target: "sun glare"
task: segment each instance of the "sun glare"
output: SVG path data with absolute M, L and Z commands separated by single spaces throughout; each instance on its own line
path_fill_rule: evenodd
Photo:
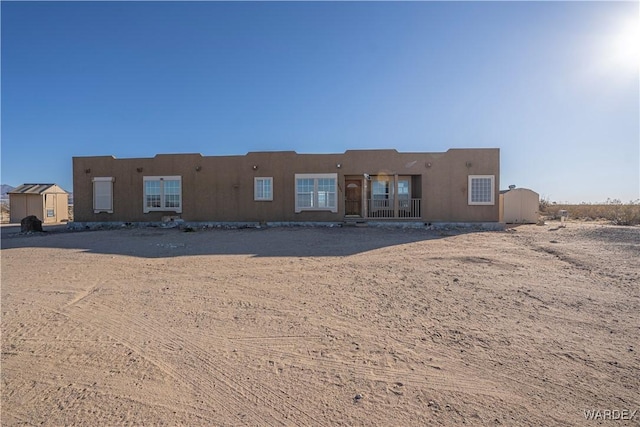
M 640 23 L 638 19 L 623 22 L 616 35 L 612 39 L 612 43 L 610 47 L 611 51 L 611 59 L 615 67 L 633 67 L 636 71 L 640 65 Z
M 599 59 L 597 66 L 601 73 L 611 77 L 638 76 L 640 68 L 640 18 L 631 18 L 627 17 L 617 21 L 609 30 L 600 41 L 599 52 Z

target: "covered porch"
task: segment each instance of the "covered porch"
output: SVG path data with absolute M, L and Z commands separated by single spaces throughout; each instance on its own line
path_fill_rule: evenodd
M 422 215 L 421 180 L 421 175 L 389 175 L 385 174 L 373 175 L 365 174 L 360 176 L 345 176 L 345 218 L 354 218 L 391 220 L 396 219 L 420 219 Z

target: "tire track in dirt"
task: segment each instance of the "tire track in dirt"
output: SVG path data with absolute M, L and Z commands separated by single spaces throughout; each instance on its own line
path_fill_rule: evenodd
M 72 306 L 86 298 L 90 296 L 91 294 L 97 290 L 97 286 L 93 285 L 77 293 L 75 297 L 62 308 L 66 308 Z
M 333 368 L 339 372 L 346 369 L 363 377 L 374 374 L 378 380 L 394 383 L 401 379 L 437 389 L 469 393 L 477 393 L 499 397 L 512 396 L 501 391 L 501 387 L 490 380 L 466 379 L 464 377 L 477 378 L 477 372 L 469 373 L 462 375 L 458 374 L 455 378 L 443 372 L 424 373 L 418 374 L 412 371 L 367 365 L 358 365 L 354 362 L 334 360 L 277 349 L 271 342 L 275 339 L 283 340 L 303 338 L 299 336 L 291 336 L 285 335 L 277 337 L 272 336 L 258 337 L 245 336 L 217 337 L 207 335 L 208 339 L 219 341 L 223 345 L 232 341 L 233 346 L 253 355 L 257 358 L 267 355 L 286 361 L 292 366 L 311 368 Z M 320 335 L 305 337 L 309 339 L 323 339 Z M 482 367 L 478 365 L 470 365 L 481 371 Z M 442 354 L 444 361 L 451 356 Z M 262 341 L 267 341 L 268 345 L 259 344 Z M 460 373 L 460 366 L 455 369 Z M 515 379 L 504 376 L 512 381 Z
M 5 417 L 9 417 L 24 425 L 32 425 L 30 414 L 24 411 L 18 411 L 14 409 L 9 412 L 5 410 L 2 411 L 2 418 L 0 422 L 2 424 L 9 425 Z M 11 425 L 18 425 L 16 424 L 12 423 Z
M 501 374 L 482 365 L 465 359 L 453 358 L 450 354 L 434 349 L 428 349 L 428 355 L 438 357 L 448 365 L 444 367 L 437 366 L 438 362 L 425 363 L 423 367 L 432 369 L 418 373 L 412 370 L 395 369 L 369 365 L 360 365 L 355 361 L 343 361 L 317 357 L 278 349 L 271 346 L 267 347 L 260 344 L 261 338 L 237 337 L 228 337 L 227 340 L 234 342 L 234 346 L 240 348 L 258 358 L 266 354 L 297 367 L 335 369 L 337 373 L 347 371 L 364 378 L 374 376 L 374 379 L 390 383 L 402 382 L 419 384 L 435 390 L 442 390 L 465 393 L 470 395 L 479 394 L 501 398 L 507 398 L 511 401 L 523 399 L 523 394 L 530 395 L 541 395 L 549 392 L 545 388 L 520 379 L 522 375 L 520 370 L 503 365 L 500 368 Z M 517 384 L 517 387 L 510 392 L 504 388 L 504 384 Z M 407 345 L 404 341 L 396 340 L 400 345 Z
M 293 366 L 313 368 L 333 368 L 342 372 L 346 370 L 359 376 L 372 378 L 392 383 L 400 379 L 431 387 L 430 388 L 469 393 L 477 393 L 494 396 L 504 397 L 498 386 L 488 381 L 465 380 L 458 374 L 458 378 L 441 372 L 435 373 L 417 374 L 409 371 L 366 365 L 361 367 L 354 362 L 346 362 L 319 358 L 308 355 L 271 349 L 258 342 L 265 340 L 273 341 L 284 337 L 206 337 L 223 345 L 231 343 L 258 357 L 269 354 L 287 361 Z M 68 313 L 63 315 L 73 318 L 81 313 L 83 322 L 97 326 L 95 318 L 105 321 L 110 321 L 111 325 L 107 329 L 110 335 L 148 360 L 173 379 L 190 384 L 192 389 L 202 389 L 202 383 L 193 381 L 185 381 L 184 374 L 177 373 L 170 363 L 164 363 L 156 352 L 150 353 L 148 348 L 137 345 L 120 331 L 130 330 L 130 326 L 118 321 L 120 313 L 113 308 L 87 301 L 88 293 L 72 304 L 67 304 L 64 309 Z M 141 317 L 136 317 L 135 324 L 139 336 L 149 338 L 172 352 L 181 349 L 191 356 L 193 369 L 200 363 L 217 372 L 220 377 L 226 379 L 225 383 L 231 394 L 238 394 L 231 377 L 217 367 L 206 351 L 187 339 L 157 326 Z M 271 401 L 246 389 L 240 391 L 240 397 L 246 400 L 248 392 L 252 397 L 254 405 L 259 408 L 278 406 L 278 400 L 282 401 L 282 396 L 270 389 Z M 255 421 L 261 423 L 268 422 L 254 411 Z M 91 314 L 85 313 L 85 304 L 90 305 L 93 310 Z M 225 403 L 219 399 L 212 399 L 225 409 Z M 235 399 L 239 407 L 245 407 L 243 400 Z M 241 422 L 246 422 L 247 418 L 239 418 Z M 472 378 L 478 375 L 474 374 L 465 377 Z M 303 412 L 294 405 L 293 409 Z M 291 338 L 301 338 L 301 336 L 292 336 Z M 166 339 L 158 339 L 161 335 Z M 197 378 L 197 374 L 189 377 Z M 307 338 L 322 338 L 316 336 Z M 280 418 L 279 423 L 285 423 Z
M 167 337 L 166 348 L 178 348 L 189 353 L 193 353 L 197 358 L 198 362 L 204 363 L 208 368 L 216 372 L 220 377 L 225 379 L 225 384 L 229 387 L 231 391 L 237 394 L 244 398 L 250 397 L 257 408 L 270 409 L 274 410 L 283 406 L 289 408 L 289 413 L 283 417 L 288 421 L 280 420 L 281 424 L 288 424 L 292 418 L 296 425 L 308 425 L 310 421 L 315 425 L 319 425 L 319 421 L 292 403 L 287 400 L 292 397 L 285 393 L 286 399 L 281 395 L 283 392 L 278 393 L 266 385 L 259 383 L 251 384 L 262 390 L 262 392 L 255 391 L 239 382 L 235 387 L 233 378 L 225 370 L 218 368 L 216 362 L 209 356 L 207 351 L 193 341 L 185 338 L 167 330 L 157 331 Z M 155 328 L 152 324 L 142 319 L 139 319 L 139 324 L 144 324 L 150 331 Z M 223 338 L 213 337 L 213 340 L 219 342 L 224 345 L 229 341 Z M 295 412 L 300 414 L 305 420 L 299 419 Z M 296 417 L 289 417 L 292 413 Z M 239 401 L 242 406 L 245 402 Z
M 57 398 L 65 403 L 64 411 L 68 416 L 80 407 L 85 398 L 94 399 L 99 398 L 123 401 L 128 401 L 138 406 L 145 406 L 149 408 L 162 408 L 168 413 L 179 412 L 193 418 L 204 418 L 203 415 L 212 410 L 203 406 L 192 405 L 188 404 L 178 408 L 159 401 L 152 401 L 131 396 L 118 395 L 118 388 L 101 386 L 100 389 L 93 388 L 91 383 L 75 381 L 71 384 L 61 386 L 61 382 L 47 379 L 51 372 L 51 367 L 38 363 L 34 363 L 30 370 L 31 377 L 37 378 L 37 383 L 49 386 L 50 389 L 67 390 L 67 396 Z M 10 415 L 19 420 L 26 425 L 40 424 L 39 418 L 31 413 L 18 412 L 14 409 L 10 412 L 4 411 L 3 415 Z M 24 404 L 29 402 L 29 406 L 34 407 L 33 402 L 42 400 L 43 394 L 36 389 L 30 389 L 20 395 L 20 401 Z M 80 399 L 67 398 L 69 391 Z M 215 414 L 211 413 L 207 421 L 212 421 Z M 76 370 L 79 368 L 70 366 L 68 370 Z M 22 413 L 22 418 L 17 417 Z
M 242 336 L 225 337 L 206 335 L 207 339 L 219 342 L 223 346 L 231 343 L 237 348 L 258 358 L 268 355 L 294 366 L 316 369 L 325 369 L 332 368 L 339 372 L 347 370 L 362 377 L 369 377 L 373 374 L 378 380 L 393 383 L 401 379 L 430 387 L 434 389 L 468 393 L 469 394 L 477 393 L 497 397 L 513 399 L 513 394 L 504 392 L 502 386 L 494 382 L 497 379 L 519 382 L 523 386 L 541 392 L 541 388 L 517 380 L 515 376 L 519 371 L 513 370 L 514 376 L 504 375 L 496 376 L 495 372 L 491 373 L 492 379 L 477 379 L 483 377 L 477 373 L 487 370 L 483 366 L 459 360 L 459 366 L 455 367 L 456 374 L 451 375 L 437 367 L 438 372 L 429 372 L 417 374 L 412 371 L 367 365 L 358 365 L 354 362 L 325 359 L 299 353 L 295 353 L 277 349 L 278 345 L 273 343 L 274 340 L 282 340 L 306 338 L 311 339 L 323 339 L 320 335 L 306 336 L 295 335 L 269 336 L 260 337 Z M 439 354 L 443 360 L 451 359 L 449 355 L 432 350 L 431 354 Z M 348 320 L 345 325 L 352 325 L 351 320 L 338 314 L 337 318 Z M 470 370 L 461 366 L 465 364 L 475 369 Z M 269 345 L 259 344 L 265 340 Z M 397 341 L 403 345 L 407 343 Z
M 354 362 L 348 362 L 336 360 L 316 358 L 312 356 L 273 349 L 243 341 L 234 342 L 242 347 L 243 351 L 251 353 L 258 357 L 266 354 L 286 362 L 293 366 L 302 366 L 308 368 L 333 368 L 340 372 L 346 370 L 362 377 L 369 377 L 373 375 L 376 380 L 392 383 L 399 381 L 423 385 L 433 389 L 467 393 L 472 394 L 476 393 L 501 398 L 514 397 L 510 394 L 504 393 L 497 384 L 492 383 L 491 381 L 478 379 L 476 373 L 470 373 L 450 375 L 435 368 L 438 372 L 424 372 L 418 373 L 411 371 L 367 365 L 359 365 Z
M 220 369 L 215 361 L 209 356 L 207 351 L 190 340 L 172 333 L 173 337 L 169 338 L 166 344 L 168 349 L 179 349 L 187 353 L 196 356 L 198 363 L 202 363 L 209 369 L 216 372 L 219 378 L 224 378 L 224 382 L 229 388 L 232 393 L 238 394 L 244 399 L 249 398 L 254 404 L 256 408 L 269 409 L 274 410 L 279 407 L 287 407 L 290 411 L 283 417 L 288 420 L 292 418 L 296 421 L 296 424 L 307 424 L 311 420 L 317 424 L 317 420 L 292 403 L 287 401 L 291 397 L 286 394 L 286 399 L 267 386 L 260 383 L 252 383 L 252 387 L 245 386 L 234 381 L 233 376 L 228 374 L 228 370 Z M 306 416 L 307 420 L 303 423 L 303 421 L 289 416 L 292 414 L 296 417 L 296 412 Z M 244 401 L 238 400 L 239 404 L 244 406 Z M 216 340 L 225 345 L 225 340 Z M 285 420 L 279 419 L 281 423 L 285 424 Z M 254 390 L 255 386 L 262 391 Z M 273 414 L 269 413 L 269 415 L 277 419 Z M 240 371 L 235 371 L 237 375 L 239 376 Z M 280 412 L 278 415 L 283 416 Z
M 98 309 L 99 305 L 91 303 L 92 313 L 87 313 L 78 305 L 72 306 L 72 312 L 67 313 L 59 312 L 59 313 L 85 325 L 89 325 L 106 333 L 115 340 L 122 343 L 128 348 L 155 366 L 162 372 L 177 383 L 185 385 L 192 391 L 203 393 L 205 398 L 218 404 L 220 408 L 238 422 L 243 423 L 248 421 L 238 415 L 237 411 L 232 410 L 220 397 L 220 392 L 210 384 L 202 384 L 194 379 L 200 377 L 201 373 L 186 369 L 177 370 L 172 365 L 161 358 L 152 356 L 147 348 L 143 348 L 135 343 L 133 339 L 128 339 L 122 331 L 129 331 L 131 326 L 117 320 L 117 313 L 108 312 Z M 254 423 L 265 424 L 266 420 L 256 414 L 249 419 Z M 179 409 L 188 406 L 182 397 Z M 212 417 L 220 414 L 201 408 L 205 412 L 210 412 Z M 209 418 L 212 423 L 221 421 L 214 418 Z M 158 333 L 152 336 L 159 342 Z M 100 319 L 100 323 L 96 322 L 96 317 Z M 149 335 L 140 335 L 147 337 Z
M 216 402 L 230 414 L 250 410 L 253 416 L 251 421 L 260 425 L 287 424 L 292 422 L 299 425 L 318 424 L 318 421 L 289 401 L 290 396 L 284 397 L 262 383 L 252 383 L 253 388 L 233 380 L 233 369 L 231 375 L 224 369 L 219 367 L 221 360 L 213 360 L 206 350 L 196 344 L 166 329 L 162 329 L 138 316 L 135 321 L 137 334 L 153 344 L 143 349 L 135 344 L 130 347 L 176 379 L 187 383 L 195 390 L 206 389 L 207 397 Z M 81 307 L 76 305 L 73 315 L 88 321 L 97 314 L 114 337 L 126 343 L 131 343 L 121 332 L 131 326 L 119 321 L 118 312 L 111 307 L 93 302 L 91 306 L 91 314 L 85 312 L 77 313 Z M 181 349 L 182 366 L 186 368 L 177 371 L 161 359 L 159 346 L 168 349 Z M 203 367 L 219 380 L 226 390 L 225 394 L 211 381 L 197 381 L 192 378 L 206 378 L 198 368 Z M 229 399 L 236 403 L 233 407 L 224 402 Z M 288 413 L 283 413 L 276 408 L 288 408 Z M 239 421 L 246 423 L 247 419 L 239 417 Z M 241 372 L 235 371 L 236 377 L 240 377 Z M 184 359 L 189 359 L 191 363 L 184 363 Z M 247 405 L 248 399 L 253 405 Z M 150 350 L 154 350 L 152 358 Z

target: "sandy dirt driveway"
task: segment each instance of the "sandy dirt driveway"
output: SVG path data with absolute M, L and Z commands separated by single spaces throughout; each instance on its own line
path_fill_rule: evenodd
M 640 425 L 640 228 L 571 222 L 567 227 L 525 225 L 503 232 L 468 232 L 362 228 L 284 228 L 184 231 L 155 228 L 11 235 L 1 239 L 2 426 L 34 425 L 305 426 L 361 425 L 365 426 L 462 425 L 549 426 Z

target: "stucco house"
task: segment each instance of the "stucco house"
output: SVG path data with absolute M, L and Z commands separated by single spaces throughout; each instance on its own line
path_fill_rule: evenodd
M 118 159 L 112 156 L 73 157 L 74 203 L 74 220 L 79 223 L 128 222 L 159 222 L 170 216 L 189 222 L 244 222 L 277 223 L 336 222 L 349 221 L 499 223 L 498 195 L 500 166 L 499 149 L 451 149 L 442 153 L 400 153 L 395 150 L 350 150 L 340 154 L 299 154 L 295 152 L 251 152 L 245 155 L 229 156 L 203 156 L 199 154 L 161 154 L 151 158 L 130 158 Z
M 33 215 L 45 223 L 57 223 L 69 220 L 68 212 L 68 193 L 56 184 L 24 184 L 8 192 L 10 203 L 10 222 L 14 223 L 18 223 L 24 218 L 28 216 Z

